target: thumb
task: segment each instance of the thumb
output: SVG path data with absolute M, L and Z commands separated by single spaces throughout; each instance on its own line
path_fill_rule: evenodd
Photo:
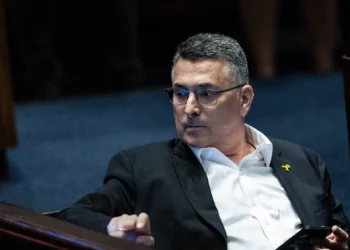
M 147 235 L 151 235 L 150 224 L 149 218 L 147 214 L 146 213 L 142 213 L 138 216 L 136 224 L 136 232 Z

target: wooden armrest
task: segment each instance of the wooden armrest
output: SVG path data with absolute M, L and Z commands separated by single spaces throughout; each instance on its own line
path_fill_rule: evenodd
M 53 217 L 58 214 L 61 210 L 55 210 L 57 211 L 53 211 L 43 212 L 40 214 L 45 215 Z

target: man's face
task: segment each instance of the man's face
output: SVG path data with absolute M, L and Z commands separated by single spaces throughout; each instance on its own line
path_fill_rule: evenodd
M 236 89 L 218 95 L 216 104 L 212 106 L 198 104 L 194 93 L 190 93 L 187 102 L 182 105 L 173 105 L 175 122 L 177 131 L 181 139 L 191 146 L 196 147 L 217 147 L 225 143 L 230 144 L 230 140 L 234 139 L 236 132 L 242 129 L 242 124 L 244 127 L 244 122 L 243 118 L 247 113 L 250 106 L 250 102 L 248 108 L 242 108 L 244 103 L 244 99 L 241 95 L 240 89 Z M 179 87 L 190 90 L 194 90 L 200 88 L 209 88 L 218 90 L 222 90 L 230 88 L 236 85 L 235 81 L 232 79 L 232 75 L 226 62 L 220 60 L 210 59 L 195 61 L 187 60 L 180 58 L 174 67 L 173 76 L 173 87 Z

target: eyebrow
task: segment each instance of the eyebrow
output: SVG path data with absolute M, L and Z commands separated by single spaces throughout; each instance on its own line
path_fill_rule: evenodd
M 197 89 L 198 87 L 201 88 L 214 88 L 213 84 L 209 83 L 202 83 L 195 86 Z M 189 88 L 184 85 L 185 84 L 178 83 L 174 83 L 173 87 L 181 88 L 186 89 L 187 89 Z

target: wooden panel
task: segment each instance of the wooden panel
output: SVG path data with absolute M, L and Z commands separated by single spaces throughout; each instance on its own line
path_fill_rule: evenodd
M 98 233 L 51 217 L 43 215 L 38 212 L 27 209 L 3 202 L 0 202 L 0 241 L 2 245 L 5 242 L 11 245 L 11 249 L 73 249 L 126 250 L 149 250 L 150 248 L 108 236 L 107 234 Z
M 17 144 L 16 130 L 15 126 L 14 113 L 13 97 L 12 97 L 10 72 L 7 42 L 5 16 L 4 0 L 0 0 L 0 149 L 3 149 L 15 147 Z

